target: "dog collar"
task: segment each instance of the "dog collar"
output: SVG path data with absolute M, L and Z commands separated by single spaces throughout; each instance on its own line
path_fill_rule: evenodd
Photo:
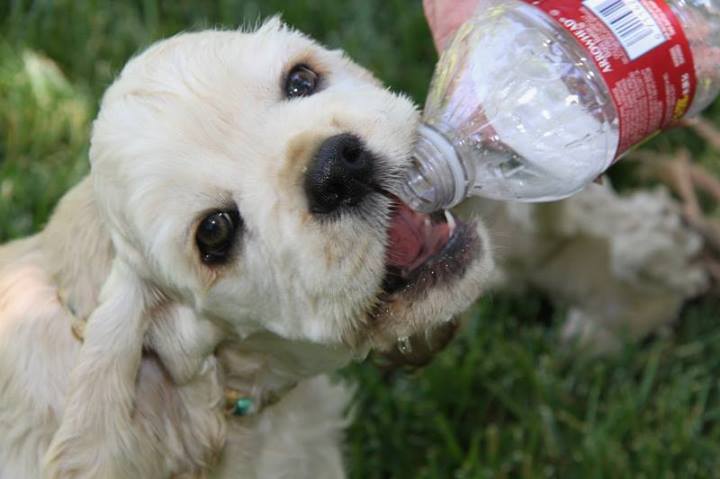
M 225 413 L 232 416 L 241 417 L 257 414 L 280 401 L 283 397 L 297 386 L 297 382 L 292 382 L 277 390 L 267 391 L 259 397 L 246 392 L 230 388 L 225 387 Z
M 242 417 L 258 414 L 267 407 L 271 406 L 277 403 L 289 392 L 297 386 L 297 382 L 292 382 L 278 390 L 267 391 L 259 397 L 247 391 L 243 391 L 227 387 L 224 389 L 225 403 L 224 411 L 227 416 Z M 84 342 L 86 322 L 86 320 L 78 316 L 70 304 L 63 300 L 62 294 L 58 292 L 58 300 L 71 318 L 71 330 L 74 337 L 80 342 Z

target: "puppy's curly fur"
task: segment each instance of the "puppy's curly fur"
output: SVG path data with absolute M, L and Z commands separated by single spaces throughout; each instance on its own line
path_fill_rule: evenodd
M 380 184 L 395 181 L 412 150 L 418 114 L 411 102 L 384 89 L 372 76 L 336 51 L 328 51 L 274 19 L 253 33 L 213 31 L 180 35 L 155 45 L 129 63 L 105 96 L 94 128 L 90 153 L 92 173 L 63 198 L 44 232 L 0 248 L 0 479 L 221 477 L 316 478 L 343 476 L 339 443 L 349 391 L 321 376 L 376 347 L 386 347 L 395 337 L 426 329 L 466 308 L 478 294 L 492 264 L 482 225 L 466 225 L 473 240 L 463 247 L 463 271 L 447 275 L 409 296 L 383 294 L 391 198 L 375 192 L 358 208 L 325 222 L 310 214 L 301 179 L 320 143 L 333 135 L 352 132 L 380 161 Z M 229 207 L 237 208 L 244 225 L 229 260 L 221 265 L 204 264 L 194 239 L 198 223 L 208 212 Z M 223 413 L 223 388 L 232 387 L 259 397 L 299 384 L 277 404 L 252 417 L 234 418 Z M 307 63 L 322 75 L 321 92 L 305 98 L 284 99 L 281 84 L 290 67 Z M 71 324 L 79 319 L 88 321 L 82 343 L 71 333 Z

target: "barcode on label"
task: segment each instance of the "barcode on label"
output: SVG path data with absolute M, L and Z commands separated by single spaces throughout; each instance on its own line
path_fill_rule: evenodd
M 582 3 L 593 12 L 613 32 L 632 61 L 662 44 L 667 40 L 655 20 L 640 0 L 586 0 Z

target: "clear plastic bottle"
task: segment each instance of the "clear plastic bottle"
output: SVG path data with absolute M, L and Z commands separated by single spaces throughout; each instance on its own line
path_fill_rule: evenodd
M 558 23 L 557 10 L 546 11 L 524 0 L 481 0 L 477 13 L 461 27 L 439 61 L 426 104 L 413 163 L 398 193 L 403 200 L 417 210 L 428 212 L 453 206 L 472 194 L 500 200 L 549 201 L 567 197 L 579 191 L 605 171 L 623 151 L 618 151 L 621 140 L 620 117 L 620 112 L 597 60 L 603 60 L 603 50 L 593 45 L 584 33 L 572 33 Z M 720 91 L 720 0 L 666 0 L 682 27 L 692 54 L 697 82 L 693 102 L 686 106 L 685 115 L 695 115 L 709 105 Z M 621 23 L 629 19 L 619 8 L 637 8 L 649 0 L 577 0 L 563 3 L 605 10 L 617 33 L 626 34 L 638 25 Z M 644 55 L 653 48 L 652 40 L 633 33 L 633 47 L 626 37 L 627 55 Z

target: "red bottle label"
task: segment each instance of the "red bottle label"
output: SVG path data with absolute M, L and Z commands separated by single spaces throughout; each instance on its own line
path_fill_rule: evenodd
M 692 103 L 697 83 L 691 50 L 679 20 L 663 0 L 522 0 L 542 10 L 559 25 L 571 34 L 595 64 L 610 91 L 618 113 L 620 137 L 616 158 L 635 145 L 684 116 Z

